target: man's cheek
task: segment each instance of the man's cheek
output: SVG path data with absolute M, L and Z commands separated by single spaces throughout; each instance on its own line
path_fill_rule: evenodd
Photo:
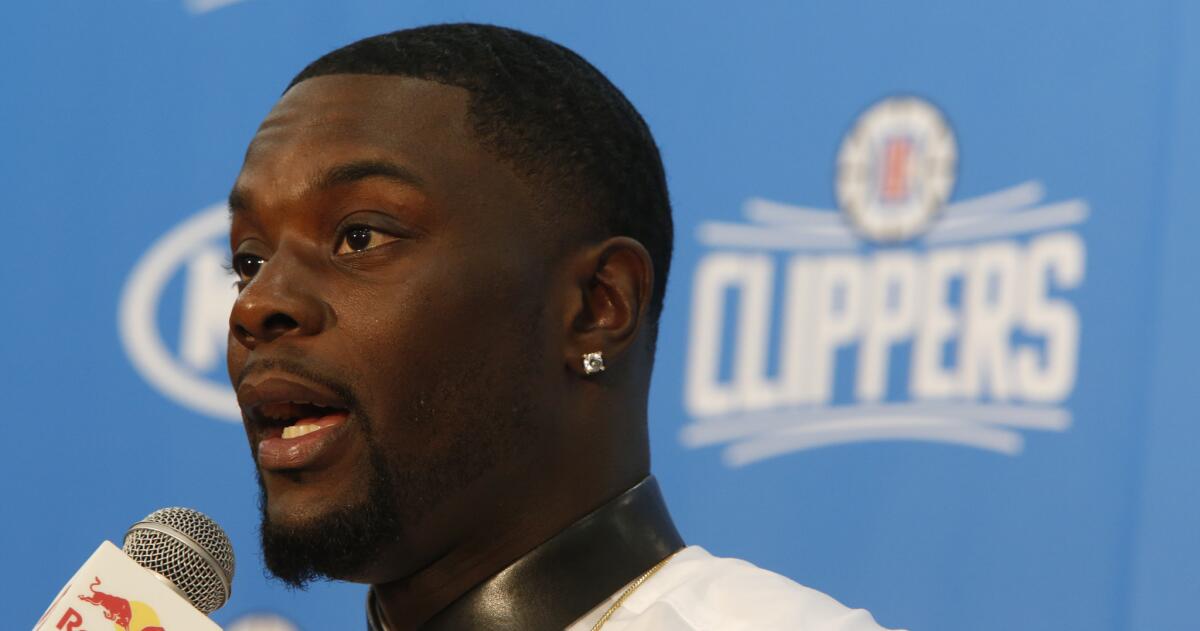
M 241 345 L 234 337 L 231 330 L 227 337 L 227 372 L 230 378 L 231 382 L 236 384 L 237 378 L 245 362 L 245 349 Z

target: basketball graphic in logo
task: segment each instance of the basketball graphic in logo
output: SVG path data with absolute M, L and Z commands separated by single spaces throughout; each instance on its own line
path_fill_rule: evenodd
M 957 147 L 953 133 L 939 110 L 924 100 L 913 97 L 891 97 L 876 103 L 861 115 L 843 140 L 837 157 L 836 194 L 839 205 L 859 232 L 868 239 L 880 242 L 904 241 L 920 234 L 931 222 L 949 198 L 954 186 L 957 158 Z

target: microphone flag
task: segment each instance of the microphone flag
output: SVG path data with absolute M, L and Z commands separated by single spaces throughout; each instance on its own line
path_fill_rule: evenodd
M 33 631 L 91 631 L 113 629 L 123 631 L 221 631 L 219 626 L 197 609 L 171 586 L 167 580 L 140 565 L 109 541 L 104 541 L 63 588 L 35 626 Z

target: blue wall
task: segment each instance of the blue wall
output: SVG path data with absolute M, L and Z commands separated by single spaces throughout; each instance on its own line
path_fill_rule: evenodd
M 226 195 L 254 129 L 293 74 L 324 51 L 376 32 L 440 21 L 490 21 L 543 34 L 578 51 L 611 77 L 644 113 L 662 149 L 676 209 L 677 250 L 663 323 L 651 405 L 654 466 L 685 537 L 719 554 L 744 557 L 872 612 L 885 626 L 943 630 L 1200 628 L 1193 612 L 1200 581 L 1196 392 L 1191 382 L 1200 304 L 1193 282 L 1200 188 L 1200 8 L 1174 2 L 838 3 L 664 3 L 438 2 L 129 0 L 125 2 L 12 3 L 0 23 L 0 135 L 8 261 L 2 269 L 7 456 L 1 460 L 6 603 L 30 624 L 101 538 L 119 540 L 126 526 L 161 505 L 187 505 L 208 512 L 228 529 L 240 556 L 233 600 L 213 617 L 223 626 L 264 611 L 309 631 L 360 626 L 363 587 L 324 584 L 296 594 L 264 579 L 257 554 L 256 488 L 243 432 L 225 405 L 221 319 L 229 287 L 210 262 L 225 249 L 219 224 L 202 217 Z M 862 226 L 908 209 L 920 220 L 897 242 Z M 861 141 L 855 160 L 837 158 L 851 135 Z M 170 258 L 147 258 L 154 245 L 173 238 Z M 929 162 L 949 145 L 957 160 Z

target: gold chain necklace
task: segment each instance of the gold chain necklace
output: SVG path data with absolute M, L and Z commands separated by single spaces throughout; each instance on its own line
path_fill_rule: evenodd
M 671 560 L 678 552 L 678 550 L 656 564 L 633 581 L 629 586 L 595 624 L 590 631 L 599 631 L 632 594 Z

